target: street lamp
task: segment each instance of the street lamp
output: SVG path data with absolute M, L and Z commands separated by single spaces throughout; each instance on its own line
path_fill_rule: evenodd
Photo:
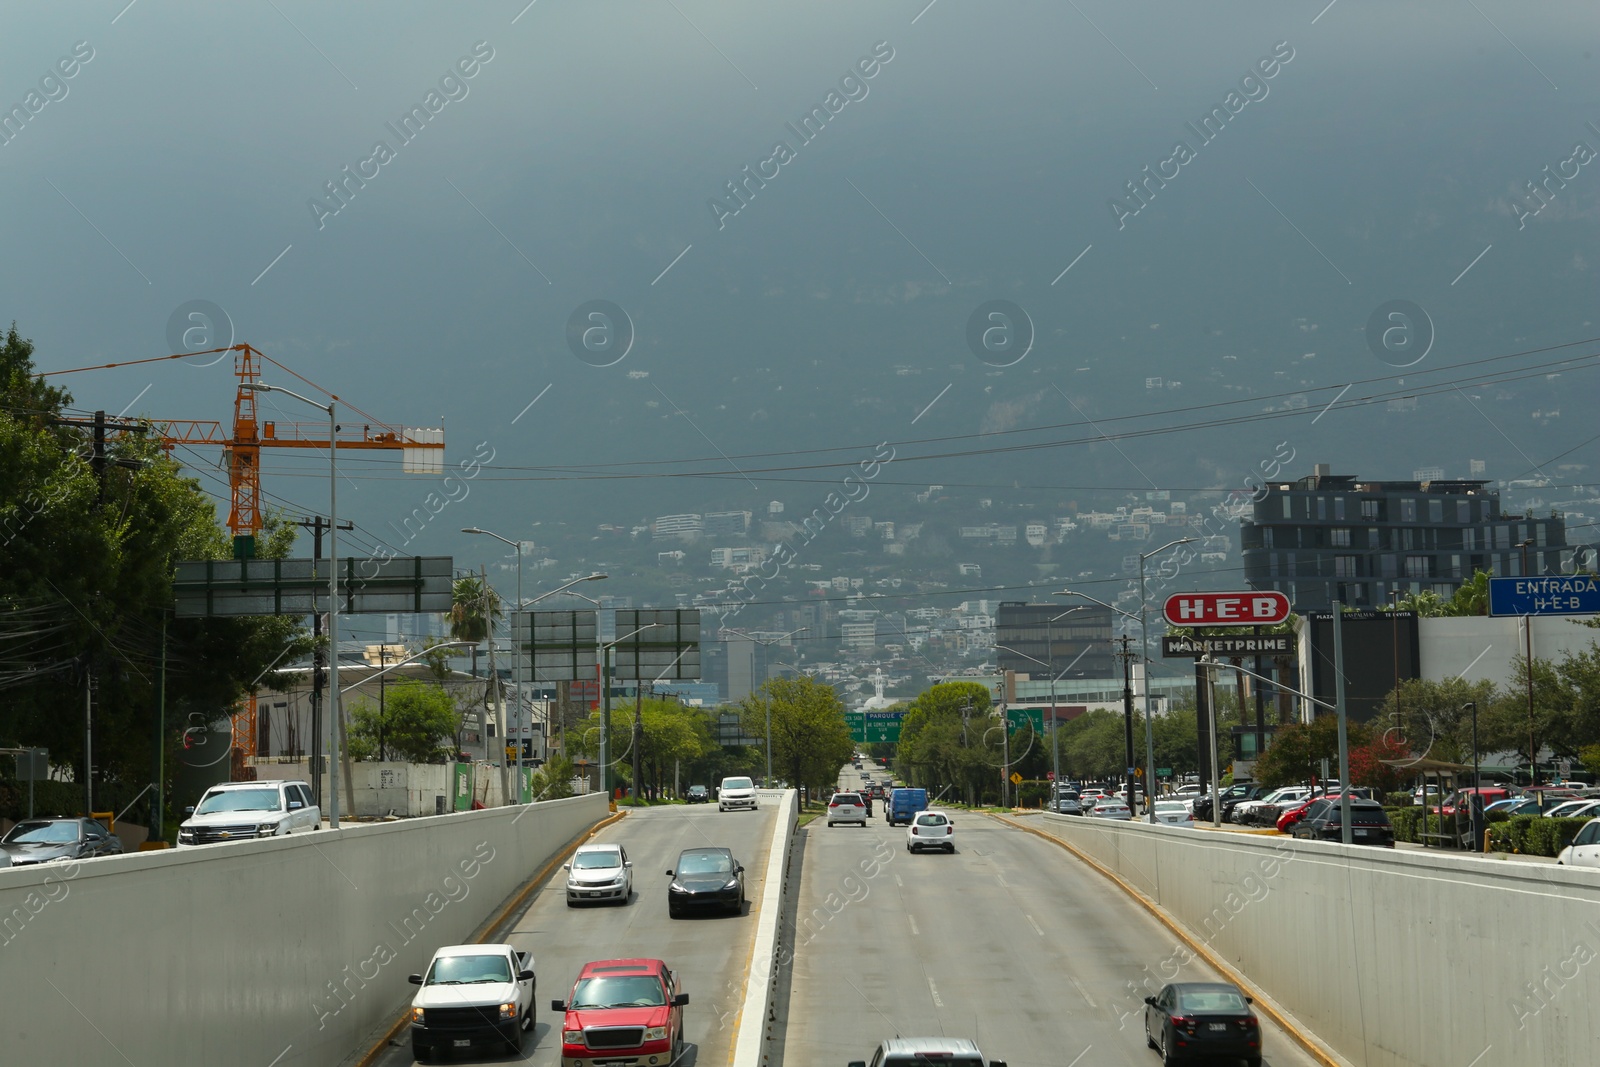
M 330 463 L 329 558 L 329 675 L 331 704 L 329 719 L 329 828 L 339 829 L 338 766 L 343 754 L 338 742 L 341 719 L 341 707 L 338 680 L 339 661 L 338 648 L 338 564 L 337 541 L 338 523 L 336 505 L 337 470 L 336 465 L 337 446 L 336 401 L 331 398 L 325 405 L 294 391 L 260 382 L 245 382 L 241 387 L 246 390 L 265 393 L 274 392 L 282 393 L 328 413 L 329 421 L 328 447 Z M 354 808 L 352 791 L 351 804 Z
M 772 788 L 771 731 L 771 699 L 764 700 L 766 715 L 766 733 L 765 737 L 766 757 L 766 776 L 764 787 L 768 789 Z M 742 631 L 726 631 L 733 633 L 737 633 L 746 638 L 769 647 L 793 635 L 808 631 L 810 627 L 802 627 L 779 636 L 768 641 L 761 641 Z M 722 631 L 718 631 L 720 639 Z
M 607 579 L 609 575 L 603 572 L 596 572 L 570 580 L 537 596 L 524 601 L 521 595 L 521 555 L 519 546 L 518 569 L 519 567 L 517 612 L 544 599 L 564 592 L 592 604 L 596 609 L 597 662 L 600 651 L 599 636 L 600 631 L 598 613 L 601 606 L 599 602 L 582 594 L 573 591 L 571 587 L 583 582 Z M 490 532 L 473 528 L 462 531 L 471 533 L 476 532 L 488 534 Z M 519 735 L 518 756 L 519 773 L 521 769 L 521 748 Z M 546 722 L 547 742 L 549 730 L 549 717 L 547 713 Z M 513 648 L 514 655 L 519 651 Z M 519 711 L 521 706 L 519 697 Z M 521 787 L 519 780 L 519 792 Z
M 1051 679 L 1050 686 L 1051 711 L 1052 763 L 1053 782 L 1060 783 L 1059 763 L 1059 746 L 1057 742 L 1056 733 L 1059 726 L 1056 716 L 1056 683 L 1077 662 L 1075 660 Z M 1044 666 L 1049 669 L 1054 663 L 1042 661 L 1018 650 L 997 643 L 995 647 L 1012 653 L 1020 657 Z M 1057 620 L 1085 608 L 1081 606 L 1070 609 L 1048 620 L 1047 621 L 1047 656 L 1051 654 L 1048 647 L 1051 643 L 1048 634 L 1050 625 Z
M 613 648 L 622 642 L 658 625 L 654 623 L 648 623 L 631 632 L 599 647 L 603 657 L 603 677 L 601 723 L 601 769 L 602 783 L 610 800 L 608 780 L 608 756 L 610 685 L 610 655 Z M 637 800 L 639 754 L 636 749 L 633 753 L 634 773 L 633 787 L 635 804 Z M 636 679 L 641 685 L 643 680 Z
M 1127 665 L 1125 661 L 1125 683 L 1124 690 L 1125 712 L 1125 761 L 1128 771 L 1128 795 L 1130 810 L 1135 810 L 1137 792 L 1134 771 L 1133 727 L 1132 722 L 1131 689 L 1127 681 Z M 1075 596 L 1105 608 L 1132 621 L 1142 621 L 1140 618 L 1086 594 L 1071 590 L 1063 590 L 1053 595 L 1062 596 Z M 1153 775 L 1153 740 L 1150 741 L 1150 753 L 1147 757 L 1146 775 Z M 1150 811 L 1153 823 L 1153 805 L 1149 803 L 1150 787 L 1146 781 L 1144 793 L 1146 806 Z M 1148 704 L 1147 700 L 1146 715 L 1147 734 L 1151 737 Z M 1148 691 L 1148 664 L 1145 665 L 1146 688 Z
M 1144 661 L 1144 702 L 1147 754 L 1147 774 L 1154 776 L 1152 704 L 1150 677 L 1150 650 L 1147 621 L 1147 598 L 1145 572 L 1145 562 L 1147 558 L 1160 554 L 1176 546 L 1194 542 L 1197 538 L 1185 537 L 1174 541 L 1150 552 L 1139 555 L 1141 644 Z M 1154 824 L 1156 819 L 1153 803 L 1148 814 L 1148 821 Z M 1207 704 L 1214 722 L 1216 711 L 1214 704 Z M 1150 783 L 1146 781 L 1146 792 L 1148 800 Z M 1241 707 L 1241 721 L 1244 712 Z M 1259 750 L 1260 738 L 1257 742 Z
M 1472 713 L 1471 722 L 1471 738 L 1473 754 L 1473 771 L 1474 793 L 1471 805 L 1474 846 L 1476 851 L 1483 847 L 1482 816 L 1483 811 L 1477 730 L 1477 709 L 1475 701 L 1470 701 L 1463 705 L 1463 710 L 1470 708 Z M 1424 779 L 1424 790 L 1423 799 L 1426 804 L 1426 779 Z
M 1531 616 L 1525 614 L 1522 618 L 1525 635 L 1525 670 L 1529 725 L 1530 749 L 1530 787 L 1537 787 L 1537 745 L 1535 737 L 1535 719 L 1534 714 Z M 1528 576 L 1528 548 L 1536 543 L 1530 538 L 1519 543 L 1517 547 L 1521 550 L 1521 572 L 1523 577 Z

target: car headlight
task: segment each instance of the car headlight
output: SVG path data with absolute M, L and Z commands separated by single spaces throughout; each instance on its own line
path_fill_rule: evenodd
M 499 1006 L 499 1016 L 502 1021 L 518 1018 L 518 1006 L 514 1003 L 504 1003 Z
M 737 879 L 732 879 L 723 888 L 726 890 L 733 890 L 739 888 L 739 883 Z
M 424 1020 L 424 1009 L 420 1007 L 413 1007 L 411 1010 L 411 1021 L 416 1024 L 421 1024 Z
M 178 836 L 179 843 L 193 843 L 195 839 L 195 831 L 180 829 Z
M 567 1044 L 583 1044 L 583 1034 L 582 1030 L 564 1030 L 562 1036 L 563 1042 Z
M 667 1036 L 667 1028 L 664 1026 L 647 1028 L 644 1032 L 644 1040 L 664 1040 Z
M 274 836 L 278 830 L 279 824 L 275 822 L 262 823 L 258 826 L 257 831 L 260 836 Z
M 669 891 L 672 892 L 682 893 L 688 891 L 679 882 L 673 881 L 669 887 Z

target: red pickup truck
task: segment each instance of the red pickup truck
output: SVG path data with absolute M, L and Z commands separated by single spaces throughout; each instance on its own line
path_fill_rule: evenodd
M 690 998 L 679 990 L 678 975 L 659 959 L 620 959 L 588 963 L 582 968 L 568 1000 L 552 1002 L 553 1009 L 564 1014 L 561 1036 L 561 1067 L 590 1067 L 598 1062 L 632 1064 L 641 1067 L 665 1067 L 680 1060 L 683 1047 L 683 1008 Z

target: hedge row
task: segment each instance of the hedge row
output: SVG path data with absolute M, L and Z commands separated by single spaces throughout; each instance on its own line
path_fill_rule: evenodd
M 83 789 L 80 784 L 55 781 L 33 782 L 33 810 L 37 817 L 83 815 Z M 29 782 L 0 778 L 0 817 L 16 821 L 27 817 L 29 810 Z M 143 787 L 117 784 L 96 784 L 94 803 L 97 810 L 121 812 Z M 149 815 L 148 805 L 143 801 L 128 814 L 128 818 L 136 821 Z
M 1586 818 L 1552 818 L 1536 815 L 1517 815 L 1490 827 L 1490 851 L 1553 857 L 1570 844 L 1576 835 L 1590 820 Z

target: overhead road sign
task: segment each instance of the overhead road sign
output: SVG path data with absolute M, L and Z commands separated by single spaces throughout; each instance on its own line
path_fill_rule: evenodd
M 653 681 L 698 680 L 701 676 L 700 651 L 701 634 L 699 609 L 616 609 L 615 614 L 616 633 L 630 636 L 616 643 L 612 652 L 611 677 L 624 680 Z
M 1007 709 L 1006 714 L 1009 729 L 1015 732 L 1026 727 L 1031 729 L 1035 734 L 1044 734 L 1044 709 L 1040 707 L 1013 707 Z
M 598 700 L 597 664 L 598 656 L 597 611 L 589 610 L 546 610 L 512 613 L 513 643 L 517 654 L 531 669 L 527 676 L 536 681 L 588 681 L 594 683 Z
M 1226 636 L 1222 637 L 1193 637 L 1181 635 L 1165 635 L 1162 640 L 1162 656 L 1169 658 L 1199 657 L 1206 655 L 1237 656 L 1275 656 L 1292 655 L 1296 652 L 1297 637 L 1291 634 Z
M 1589 575 L 1490 578 L 1489 615 L 1497 616 L 1600 614 L 1600 579 Z
M 1163 612 L 1167 623 L 1176 626 L 1210 626 L 1273 625 L 1286 621 L 1291 613 L 1288 596 L 1276 590 L 1234 592 L 1195 592 L 1172 594 L 1165 602 Z
M 174 584 L 175 616 L 182 617 L 319 614 L 328 610 L 329 561 L 306 559 L 234 559 L 178 562 Z M 341 558 L 340 564 L 340 614 L 371 614 L 448 612 L 452 605 L 453 557 Z

